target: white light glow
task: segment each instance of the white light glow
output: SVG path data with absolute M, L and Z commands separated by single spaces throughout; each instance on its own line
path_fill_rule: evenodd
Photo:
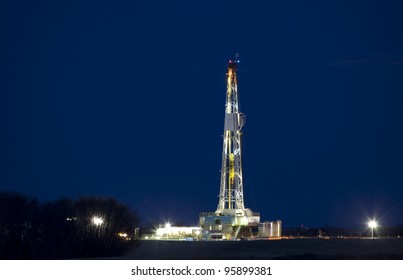
M 165 232 L 164 228 L 158 228 L 156 231 L 157 236 L 161 236 L 165 234 Z
M 155 234 L 156 232 L 156 236 L 163 237 L 170 237 L 189 236 L 195 236 L 200 234 L 201 232 L 201 228 L 199 227 L 178 227 L 170 225 L 165 224 L 164 227 L 160 227 L 156 229 Z
M 92 223 L 97 226 L 99 226 L 103 224 L 104 223 L 104 219 L 102 217 L 94 216 L 92 219 Z

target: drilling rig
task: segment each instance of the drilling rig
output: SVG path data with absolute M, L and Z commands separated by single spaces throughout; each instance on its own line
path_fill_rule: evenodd
M 210 232 L 211 237 L 217 236 L 223 238 L 226 236 L 232 239 L 237 238 L 242 227 L 253 226 L 257 226 L 260 221 L 260 214 L 244 207 L 243 183 L 242 166 L 242 145 L 241 141 L 242 135 L 242 128 L 245 123 L 245 115 L 240 112 L 238 87 L 237 82 L 237 69 L 239 62 L 238 55 L 234 60 L 230 60 L 228 64 L 227 75 L 227 84 L 224 125 L 223 143 L 221 173 L 219 200 L 216 212 L 201 212 L 199 218 L 199 223 L 205 232 Z

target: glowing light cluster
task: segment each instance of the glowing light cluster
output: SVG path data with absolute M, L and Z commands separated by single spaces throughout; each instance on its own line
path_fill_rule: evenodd
M 372 221 L 369 222 L 368 225 L 370 228 L 376 228 L 377 226 L 377 222 L 372 220 Z
M 128 234 L 126 233 L 118 233 L 118 236 L 123 238 L 127 238 L 128 236 Z
M 166 236 L 164 237 L 177 236 L 194 235 L 198 236 L 201 232 L 201 228 L 199 227 L 177 227 L 173 226 L 169 223 L 165 223 L 164 227 L 160 227 L 156 229 L 156 233 L 157 237 L 161 237 Z
M 104 219 L 101 217 L 97 216 L 93 216 L 92 219 L 92 223 L 97 226 L 101 226 L 104 222 Z

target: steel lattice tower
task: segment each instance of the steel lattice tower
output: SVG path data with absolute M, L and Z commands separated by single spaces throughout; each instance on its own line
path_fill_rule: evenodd
M 223 142 L 222 162 L 220 188 L 219 201 L 216 213 L 218 215 L 227 214 L 231 213 L 237 215 L 245 215 L 243 191 L 242 162 L 242 153 L 241 144 L 242 128 L 245 123 L 245 116 L 240 112 L 239 103 L 239 97 L 237 85 L 237 66 L 239 62 L 237 57 L 235 61 L 231 60 L 229 61 L 227 74 L 227 89 L 225 111 L 225 116 Z
M 238 86 L 237 85 L 237 68 L 239 61 L 237 58 L 229 61 L 227 73 L 227 85 L 225 109 L 225 114 L 221 171 L 219 201 L 216 212 L 200 212 L 199 219 L 199 225 L 202 227 L 207 239 L 215 239 L 221 234 L 223 239 L 231 237 L 236 240 L 240 233 L 241 228 L 245 226 L 252 227 L 257 227 L 260 221 L 260 212 L 254 212 L 250 209 L 244 207 L 242 164 L 242 148 L 241 146 L 242 128 L 245 123 L 245 116 L 240 112 Z

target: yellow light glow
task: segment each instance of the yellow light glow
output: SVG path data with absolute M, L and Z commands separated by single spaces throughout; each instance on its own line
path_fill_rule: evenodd
M 234 154 L 231 153 L 229 157 L 230 163 L 229 170 L 230 168 L 229 173 L 229 182 L 230 184 L 234 184 L 235 173 L 234 164 Z
M 232 76 L 233 72 L 232 74 L 232 69 L 229 69 L 228 72 L 227 88 L 227 92 L 228 96 L 231 95 L 231 86 Z

